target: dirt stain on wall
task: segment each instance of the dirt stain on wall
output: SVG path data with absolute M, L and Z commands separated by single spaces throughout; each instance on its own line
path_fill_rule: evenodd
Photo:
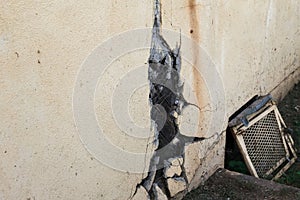
M 200 42 L 199 24 L 198 16 L 198 12 L 197 7 L 198 9 L 199 4 L 196 3 L 196 0 L 188 0 L 189 18 L 190 28 L 190 32 L 192 39 L 198 42 Z
M 200 50 L 199 46 L 200 42 L 200 27 L 198 10 L 200 5 L 196 3 L 196 0 L 188 0 L 188 9 L 190 28 L 190 35 L 194 42 L 192 47 L 193 65 L 193 85 L 197 100 L 197 105 L 198 103 L 199 107 L 203 106 L 204 102 L 203 95 L 201 92 L 204 88 L 202 87 L 205 87 L 203 80 L 199 71 L 198 70 L 200 67 Z M 199 124 L 201 124 L 201 118 L 199 118 Z

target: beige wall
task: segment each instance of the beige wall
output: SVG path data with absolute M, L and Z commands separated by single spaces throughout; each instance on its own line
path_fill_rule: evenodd
M 137 28 L 152 28 L 153 2 L 146 0 L 123 1 L 119 0 L 99 1 L 3 1 L 0 5 L 0 92 L 0 199 L 127 199 L 135 189 L 136 184 L 140 182 L 143 176 L 137 173 L 127 173 L 112 169 L 98 161 L 86 149 L 82 143 L 73 118 L 72 95 L 78 72 L 83 61 L 97 46 L 115 34 Z M 214 134 L 208 127 L 213 123 L 216 130 L 220 132 L 226 128 L 226 121 L 229 116 L 255 94 L 263 95 L 271 92 L 276 99 L 281 99 L 300 77 L 300 11 L 300 3 L 296 0 L 229 0 L 225 1 L 209 0 L 188 1 L 162 0 L 163 14 L 163 27 L 179 32 L 197 42 L 207 54 L 219 73 L 222 80 L 226 98 L 224 108 L 216 107 L 209 96 L 214 87 L 208 90 L 205 80 L 215 78 L 196 75 L 191 67 L 185 67 L 189 64 L 183 64 L 183 71 L 186 81 L 190 83 L 198 104 L 201 108 L 209 104 L 209 109 L 200 113 L 197 135 L 209 136 Z M 186 152 L 186 168 L 191 189 L 207 178 L 217 168 L 223 165 L 224 146 L 224 136 L 188 146 Z M 148 140 L 131 140 L 125 136 L 117 136 L 121 132 L 112 121 L 101 118 L 109 109 L 109 96 L 105 101 L 101 101 L 103 94 L 98 87 L 95 98 L 97 103 L 95 113 L 104 123 L 107 130 L 112 129 L 106 133 L 113 143 L 129 151 L 144 153 Z M 145 50 L 122 59 L 111 68 L 112 73 L 107 75 L 107 83 L 115 83 L 119 76 L 131 69 L 130 63 L 141 65 L 147 62 L 149 52 Z M 133 118 L 145 126 L 149 124 L 147 120 L 149 109 L 147 97 L 148 90 L 145 86 L 134 98 L 128 107 L 132 110 Z M 196 55 L 203 52 L 191 49 L 194 59 L 191 66 L 204 67 L 205 61 L 199 59 Z M 225 107 L 225 120 L 213 121 L 212 113 L 219 110 L 222 114 Z M 150 34 L 144 44 L 150 46 Z M 216 84 L 215 90 L 220 90 L 221 86 Z M 107 86 L 107 94 L 112 89 Z M 130 42 L 125 39 L 124 44 Z M 143 78 L 147 81 L 147 74 Z

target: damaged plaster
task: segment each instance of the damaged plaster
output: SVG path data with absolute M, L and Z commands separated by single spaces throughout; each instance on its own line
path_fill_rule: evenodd
M 204 140 L 205 138 L 185 136 L 179 131 L 179 117 L 186 106 L 193 105 L 187 102 L 183 96 L 183 88 L 184 84 L 181 80 L 180 76 L 181 64 L 180 45 L 177 44 L 173 50 L 171 48 L 161 34 L 161 5 L 159 0 L 156 0 L 154 7 L 154 23 L 152 33 L 152 40 L 149 59 L 148 77 L 150 85 L 150 90 L 149 99 L 151 107 L 151 115 L 152 125 L 155 135 L 155 142 L 156 149 L 151 160 L 148 174 L 136 188 L 136 192 L 142 186 L 148 193 L 148 198 L 153 199 L 170 199 L 180 192 L 187 191 L 188 180 L 184 166 L 185 158 L 184 154 L 185 146 L 192 143 Z
M 153 10 L 153 2 L 148 0 L 122 1 L 50 1 L 42 0 L 37 3 L 33 1 L 2 1 L 0 22 L 1 32 L 5 44 L 0 51 L 1 73 L 1 124 L 0 199 L 14 200 L 19 199 L 65 199 L 80 200 L 85 199 L 98 200 L 127 199 L 135 190 L 136 184 L 141 182 L 141 174 L 120 172 L 100 162 L 86 150 L 79 138 L 72 111 L 72 97 L 77 74 L 83 61 L 96 46 L 119 33 L 130 30 L 131 34 L 138 28 L 152 26 Z M 291 0 L 285 1 L 268 0 L 264 1 L 195 1 L 190 7 L 188 0 L 176 1 L 163 1 L 163 28 L 179 30 L 174 26 L 180 27 L 182 34 L 193 38 L 199 34 L 200 40 L 195 40 L 206 48 L 223 80 L 226 98 L 224 102 L 225 112 L 227 118 L 255 94 L 263 95 L 273 90 L 272 96 L 277 99 L 284 96 L 300 78 L 300 42 L 299 35 L 300 1 Z M 130 152 L 144 153 L 148 141 L 134 138 L 124 139 L 121 131 L 110 116 L 112 91 L 118 79 L 141 64 L 150 56 L 148 51 L 140 52 L 123 57 L 122 62 L 117 62 L 109 68 L 109 73 L 104 76 L 95 95 L 95 105 L 98 118 L 104 126 L 108 138 L 119 147 L 124 147 Z M 208 148 L 215 139 L 185 146 L 185 171 L 190 180 L 189 188 L 197 187 L 203 174 L 208 177 L 215 171 L 214 166 L 221 167 L 223 161 L 225 141 L 223 139 L 212 148 Z M 150 38 L 148 33 L 137 38 L 126 37 L 117 43 L 110 40 L 108 47 L 114 46 L 113 50 L 119 50 L 136 42 L 143 49 Z M 130 105 L 133 118 L 145 115 L 148 111 L 147 101 L 149 92 L 142 92 L 136 97 L 143 103 Z M 182 37 L 181 53 L 182 57 L 181 77 L 183 81 L 185 70 L 191 75 L 190 79 L 185 79 L 185 87 L 190 81 L 195 88 L 199 87 L 193 81 L 192 70 L 187 70 L 183 59 L 186 53 L 184 37 Z M 148 192 L 141 186 L 134 199 L 139 200 L 147 199 Z M 99 58 L 111 52 L 109 48 L 95 58 L 95 66 L 104 65 Z M 221 121 L 217 120 L 213 131 L 221 131 Z M 175 47 L 168 36 L 164 30 L 164 35 L 171 47 Z M 208 112 L 201 110 L 201 117 L 217 111 Z M 204 61 L 199 57 L 201 69 L 206 67 Z M 150 160 L 139 163 L 142 169 Z M 140 79 L 147 81 L 147 71 Z M 201 96 L 205 95 L 201 87 L 198 91 Z M 187 120 L 184 109 L 182 119 Z M 98 70 L 89 70 L 93 75 Z M 87 118 L 83 123 L 90 124 Z M 196 16 L 199 23 L 197 31 Z M 180 126 L 180 132 L 186 134 Z M 192 25 L 190 19 L 195 19 Z M 36 60 L 41 59 L 41 65 Z M 88 128 L 83 131 L 92 130 Z

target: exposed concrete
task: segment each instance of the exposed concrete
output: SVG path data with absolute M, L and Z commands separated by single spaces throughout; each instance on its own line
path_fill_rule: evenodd
M 208 138 L 183 135 L 179 127 L 178 117 L 182 115 L 182 111 L 188 106 L 194 106 L 201 110 L 197 105 L 187 102 L 183 95 L 184 83 L 181 79 L 180 71 L 181 69 L 181 43 L 172 50 L 164 38 L 161 33 L 161 5 L 159 0 L 156 0 L 154 7 L 154 23 L 152 31 L 152 39 L 149 60 L 148 78 L 150 83 L 150 90 L 149 99 L 152 107 L 151 116 L 155 137 L 155 142 L 157 145 L 150 163 L 148 175 L 141 182 L 137 187 L 143 186 L 148 192 L 151 199 L 158 199 L 158 189 L 165 194 L 169 198 L 173 198 L 178 192 L 187 191 L 188 178 L 186 174 L 185 165 L 185 150 L 188 145 L 205 140 Z M 169 161 L 178 159 L 177 165 L 180 169 L 179 174 L 175 172 L 173 176 L 169 178 L 167 173 L 173 163 Z

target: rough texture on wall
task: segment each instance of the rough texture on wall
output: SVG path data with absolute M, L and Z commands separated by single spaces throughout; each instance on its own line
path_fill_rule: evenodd
M 139 174 L 115 170 L 103 164 L 87 151 L 81 141 L 74 120 L 72 106 L 72 97 L 78 71 L 86 57 L 100 44 L 117 34 L 139 28 L 153 28 L 153 2 L 148 0 L 134 0 L 60 1 L 56 0 L 24 1 L 11 0 L 2 2 L 0 8 L 0 91 L 0 199 L 10 200 L 21 199 L 62 199 L 66 200 L 97 199 L 127 199 L 135 193 L 133 200 L 147 199 L 149 192 L 143 186 L 136 188 L 148 174 Z M 256 94 L 263 95 L 271 92 L 278 98 L 282 97 L 300 77 L 300 36 L 299 32 L 300 4 L 299 0 L 285 0 L 245 1 L 229 0 L 225 1 L 213 0 L 162 0 L 162 23 L 164 28 L 178 31 L 195 41 L 205 50 L 215 65 L 223 82 L 226 95 L 226 115 L 229 116 Z M 182 157 L 170 160 L 170 168 L 158 173 L 171 178 L 181 174 L 183 163 L 188 184 L 180 179 L 166 179 L 170 197 L 185 188 L 192 189 L 208 178 L 214 171 L 223 164 L 224 139 L 222 136 L 189 144 L 185 147 L 184 162 Z M 135 153 L 144 153 L 149 141 L 141 139 L 127 138 L 113 121 L 113 116 L 109 114 L 111 103 L 108 99 L 120 78 L 129 71 L 134 69 L 133 63 L 140 66 L 149 59 L 149 50 L 134 52 L 126 57 L 118 57 L 106 72 L 105 78 L 95 91 L 104 91 L 95 94 L 95 111 L 99 121 L 105 125 L 105 135 L 114 145 Z M 205 95 L 205 77 L 194 76 L 192 70 L 188 72 L 183 58 L 180 71 L 182 79 L 200 94 L 199 102 L 193 102 L 201 108 L 200 117 L 205 117 L 217 111 L 213 108 L 203 109 L 210 100 L 209 95 Z M 143 78 L 147 85 L 137 92 L 134 103 L 129 103 L 133 119 L 140 119 L 144 116 L 150 117 L 148 77 L 146 68 Z M 219 133 L 226 128 L 227 120 L 213 122 Z M 160 184 L 152 185 L 153 191 L 163 196 L 166 192 Z M 207 132 L 200 127 L 198 137 L 209 137 L 215 133 L 201 134 Z M 130 44 L 137 38 L 121 39 L 123 44 Z M 147 40 L 142 40 L 147 48 L 151 42 L 151 31 Z M 199 59 L 194 64 L 204 67 Z M 195 58 L 201 57 L 192 49 Z M 159 110 L 162 107 L 152 105 Z M 83 87 L 88 83 L 82 82 Z M 168 37 L 163 34 L 168 42 Z

